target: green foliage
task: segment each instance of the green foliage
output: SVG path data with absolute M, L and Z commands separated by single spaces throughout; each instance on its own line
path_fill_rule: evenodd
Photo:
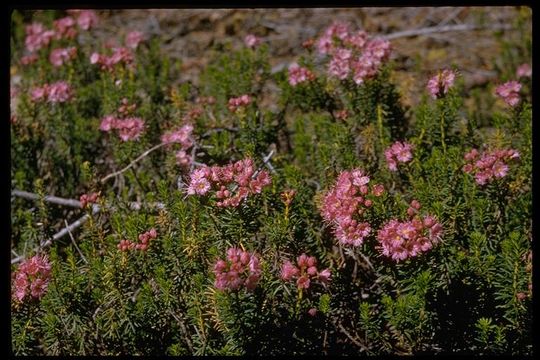
M 392 80 L 392 63 L 361 84 L 329 77 L 313 53 L 298 61 L 316 74 L 316 80 L 290 86 L 286 70 L 271 74 L 268 46 L 234 48 L 230 43 L 216 49 L 197 86 L 189 83 L 174 84 L 179 68 L 160 50 L 161 38 L 146 39 L 134 52 L 134 67 L 118 65 L 108 73 L 89 61 L 92 51 L 105 51 L 105 45 L 86 33 L 87 41 L 52 40 L 50 46 L 39 51 L 36 63 L 24 66 L 19 59 L 24 53 L 25 27 L 30 21 L 40 21 L 50 28 L 54 19 L 67 15 L 62 11 L 13 12 L 11 29 L 12 71 L 20 78 L 12 112 L 17 118 L 11 125 L 11 188 L 37 193 L 38 200 L 13 198 L 11 205 L 11 251 L 26 258 L 33 256 L 41 243 L 84 215 L 86 223 L 43 249 L 53 266 L 46 294 L 39 300 L 12 301 L 12 348 L 16 355 L 228 355 L 489 354 L 532 354 L 532 104 L 526 87 L 519 106 L 500 108 L 485 88 L 466 94 L 461 80 L 445 95 L 433 100 L 424 93 L 420 106 L 406 109 Z M 326 191 L 333 186 L 340 172 L 359 167 L 386 189 L 364 216 L 373 229 L 360 247 L 341 245 L 319 211 Z M 251 157 L 257 169 L 270 171 L 272 184 L 233 207 L 218 207 L 215 196 L 186 195 L 191 171 L 203 164 L 220 166 Z M 443 226 L 442 240 L 431 249 L 397 263 L 381 253 L 376 232 L 392 219 L 404 220 L 412 199 L 421 203 L 420 213 L 434 215 Z M 255 290 L 217 290 L 213 266 L 233 246 L 256 253 L 261 263 L 261 277 Z M 508 174 L 482 187 L 463 169 L 465 153 L 484 146 L 488 149 L 513 148 L 520 152 L 520 161 L 509 166 Z M 145 129 L 138 141 L 122 141 L 113 133 L 99 131 L 101 118 L 117 111 L 124 98 L 136 105 L 133 115 L 145 119 Z M 286 259 L 293 262 L 303 253 L 316 257 L 318 270 L 329 268 L 332 275 L 328 285 L 314 279 L 308 289 L 298 289 L 296 282 L 281 280 L 281 266 Z M 32 102 L 31 88 L 63 79 L 69 80 L 77 94 L 73 101 L 56 104 Z M 529 59 L 531 48 L 529 36 L 520 46 L 500 35 L 505 46 L 497 70 L 501 80 L 511 79 L 517 65 Z M 195 162 L 183 167 L 176 162 L 177 143 L 159 147 L 162 134 L 190 122 L 195 127 L 188 152 Z M 413 143 L 413 159 L 390 172 L 384 152 L 395 140 Z M 91 192 L 99 193 L 99 212 L 49 203 L 46 194 L 76 199 Z M 51 48 L 78 44 L 78 57 L 58 69 L 48 59 Z M 139 235 L 154 227 L 157 233 L 147 251 L 118 249 L 121 240 L 138 241 Z M 253 102 L 235 111 L 228 109 L 229 98 L 249 94 Z M 288 203 L 283 196 L 287 190 L 296 191 Z M 468 98 L 478 106 L 464 110 Z M 525 34 L 527 16 L 518 24 Z M 347 110 L 348 117 L 336 117 L 339 110 Z M 214 97 L 215 102 L 204 103 L 201 98 Z M 267 107 L 268 98 L 278 100 Z

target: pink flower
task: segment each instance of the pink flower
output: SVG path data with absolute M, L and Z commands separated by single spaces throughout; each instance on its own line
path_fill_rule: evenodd
M 118 135 L 122 141 L 137 140 L 139 139 L 145 127 L 145 124 L 143 120 L 139 118 L 126 118 L 124 119 L 117 119 L 114 123 L 115 127 L 118 131 Z
M 251 194 L 257 194 L 262 192 L 263 188 L 271 184 L 271 178 L 267 171 L 261 171 L 255 176 L 253 160 L 249 158 L 221 167 L 214 166 L 210 168 L 207 167 L 195 170 L 191 175 L 191 181 L 187 191 L 189 196 L 195 194 L 204 195 L 196 190 L 198 186 L 203 187 L 205 195 L 211 188 L 217 189 L 216 193 L 216 198 L 221 199 L 215 204 L 220 207 L 236 207 L 243 200 Z M 236 192 L 230 191 L 226 187 L 233 186 L 237 188 Z M 201 182 L 204 178 L 204 182 Z
M 35 63 L 38 59 L 38 58 L 37 54 L 34 53 L 32 54 L 21 57 L 21 61 L 22 65 L 29 65 Z
M 311 316 L 316 316 L 317 310 L 316 308 L 311 308 L 308 310 L 308 314 Z
M 51 265 L 48 260 L 47 256 L 36 255 L 31 258 L 24 260 L 19 266 L 13 277 L 13 288 L 14 290 L 12 295 L 15 300 L 19 302 L 22 302 L 28 293 L 34 298 L 39 299 L 45 294 L 50 277 Z
M 339 48 L 333 52 L 333 57 L 329 64 L 328 70 L 329 76 L 334 76 L 341 80 L 346 79 L 350 71 L 350 60 L 352 55 L 352 51 L 344 48 Z
M 324 283 L 328 283 L 330 279 L 331 275 L 331 273 L 329 269 L 325 269 L 319 273 L 318 276 L 319 280 L 320 280 Z
M 52 84 L 48 87 L 48 102 L 53 103 L 57 103 L 69 101 L 73 96 L 73 91 L 68 83 L 64 81 L 59 81 Z
M 387 163 L 389 170 L 393 171 L 397 171 L 397 163 L 400 162 L 404 163 L 409 162 L 412 158 L 412 145 L 406 142 L 400 143 L 402 142 L 396 142 L 388 148 L 384 152 Z
M 407 258 L 416 256 L 425 251 L 429 250 L 433 245 L 439 241 L 442 231 L 442 227 L 433 217 L 428 215 L 422 220 L 416 217 L 411 220 L 403 222 L 393 219 L 388 222 L 378 231 L 377 238 L 380 244 L 379 248 L 382 254 L 389 257 L 398 262 Z
M 455 79 L 456 75 L 455 71 L 446 69 L 440 72 L 429 80 L 427 86 L 428 91 L 432 97 L 435 99 L 442 96 L 442 95 L 447 93 L 449 89 L 453 86 Z
M 532 70 L 531 66 L 527 63 L 524 63 L 517 68 L 516 72 L 516 76 L 517 78 L 526 77 L 532 77 Z
M 303 289 L 308 289 L 310 285 L 310 280 L 307 275 L 306 275 L 299 277 L 297 280 L 297 285 L 299 289 L 305 288 Z
M 498 86 L 495 91 L 497 95 L 503 99 L 507 104 L 513 107 L 519 103 L 520 99 L 519 92 L 522 86 L 519 82 L 515 81 L 510 81 Z
M 78 49 L 74 47 L 71 47 L 67 48 L 61 48 L 52 50 L 50 54 L 49 59 L 52 65 L 56 67 L 60 67 L 61 66 L 65 63 L 69 61 L 70 61 L 76 57 L 77 50 Z
M 99 53 L 93 52 L 90 58 L 90 63 L 93 64 L 99 63 L 103 60 L 101 60 L 101 55 Z
M 138 47 L 139 43 L 143 41 L 144 36 L 142 32 L 138 31 L 132 31 L 126 36 L 125 45 L 130 48 L 132 49 L 136 49 Z
M 284 280 L 289 280 L 295 277 L 299 274 L 299 270 L 289 261 L 286 261 L 282 266 L 281 274 L 281 278 Z
M 72 39 L 77 35 L 77 31 L 74 26 L 76 25 L 75 21 L 72 17 L 69 16 L 53 21 L 53 26 L 55 30 L 55 39 L 59 40 L 63 38 Z
M 239 97 L 229 99 L 228 106 L 228 107 L 231 112 L 236 112 L 238 108 L 244 107 L 250 104 L 252 101 L 251 97 L 246 94 Z
M 175 154 L 176 160 L 178 165 L 185 167 L 189 166 L 191 164 L 192 160 L 192 159 L 191 155 L 187 154 L 185 150 L 180 150 Z
M 480 185 L 484 185 L 494 180 L 494 178 L 503 178 L 508 174 L 509 168 L 507 162 L 514 160 L 519 158 L 519 152 L 513 149 L 486 151 L 480 155 L 476 149 L 472 149 L 469 153 L 465 154 L 464 158 L 468 163 L 465 164 L 462 169 L 465 173 L 469 173 L 474 176 L 476 182 Z
M 308 69 L 304 67 L 300 67 L 297 63 L 293 63 L 289 68 L 289 76 L 288 81 L 291 86 L 295 86 L 301 83 L 312 81 L 315 79 L 315 75 Z
M 77 23 L 80 28 L 84 30 L 88 30 L 96 25 L 98 21 L 98 17 L 94 10 L 71 10 L 71 14 L 76 15 L 77 17 Z
M 166 133 L 161 136 L 161 141 L 168 144 L 171 143 L 177 143 L 181 144 L 183 149 L 189 149 L 193 144 L 191 138 L 194 127 L 190 124 L 187 124 L 175 130 Z
M 55 36 L 55 32 L 51 30 L 47 30 L 41 23 L 34 23 L 26 26 L 26 32 L 25 45 L 28 51 L 33 52 L 38 50 L 46 46 L 48 46 L 51 40 Z
M 227 251 L 227 260 L 218 259 L 213 268 L 214 273 L 216 277 L 214 285 L 220 290 L 238 290 L 243 286 L 250 291 L 255 288 L 260 278 L 261 270 L 258 257 L 254 254 L 249 252 L 243 251 L 237 248 L 229 248 Z
M 252 34 L 249 34 L 245 36 L 244 41 L 245 45 L 250 48 L 253 48 L 257 46 L 261 43 L 261 39 L 256 36 Z

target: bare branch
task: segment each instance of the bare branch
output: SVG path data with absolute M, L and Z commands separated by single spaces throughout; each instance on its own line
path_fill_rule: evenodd
M 436 33 L 459 31 L 484 30 L 507 30 L 515 28 L 508 24 L 495 25 L 488 27 L 472 24 L 460 24 L 458 25 L 452 25 L 429 27 L 417 29 L 412 29 L 393 33 L 386 35 L 381 36 L 381 38 L 388 40 L 404 37 L 410 37 L 415 36 L 426 35 Z
M 78 200 L 62 198 L 54 196 L 48 195 L 44 197 L 44 201 L 61 205 L 72 207 L 81 208 L 81 204 Z M 40 195 L 36 194 L 25 191 L 18 190 L 14 190 L 10 193 L 14 196 L 23 198 L 31 200 L 40 200 Z

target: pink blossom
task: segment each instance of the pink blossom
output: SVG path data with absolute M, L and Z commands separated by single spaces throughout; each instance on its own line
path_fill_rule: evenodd
M 308 69 L 304 67 L 300 67 L 297 63 L 293 63 L 289 68 L 289 76 L 288 81 L 291 86 L 295 86 L 301 83 L 312 81 L 315 79 L 315 75 Z
M 245 36 L 244 41 L 245 45 L 250 48 L 253 48 L 257 46 L 261 43 L 261 39 L 258 37 L 252 34 L 249 34 Z
M 317 280 L 326 285 L 330 278 L 330 269 L 324 269 L 323 271 L 319 272 L 317 268 L 317 261 L 315 257 L 309 256 L 304 253 L 297 257 L 297 267 L 288 260 L 283 263 L 281 269 L 281 278 L 286 281 L 291 281 L 295 279 L 298 289 L 308 289 L 312 281 Z
M 311 308 L 308 310 L 308 314 L 311 316 L 316 316 L 317 310 L 316 308 Z
M 99 53 L 93 52 L 90 58 L 90 63 L 93 64 L 100 63 L 102 60 L 101 56 Z
M 94 10 L 77 10 L 73 9 L 68 11 L 69 14 L 77 17 L 77 23 L 80 28 L 84 30 L 88 30 L 96 25 L 98 21 L 98 17 Z
M 38 59 L 38 58 L 37 54 L 34 53 L 32 54 L 21 57 L 21 61 L 22 65 L 29 65 L 35 63 Z
M 101 54 L 95 52 L 91 54 L 90 60 L 91 64 L 96 64 L 100 65 L 101 70 L 114 71 L 115 65 L 122 63 L 128 65 L 132 63 L 134 59 L 133 55 L 130 49 L 123 47 L 116 47 L 112 49 L 112 54 L 109 56 Z
M 474 176 L 476 182 L 480 185 L 484 185 L 492 181 L 496 178 L 503 178 L 508 174 L 509 168 L 507 163 L 511 160 L 519 159 L 519 152 L 513 149 L 500 150 L 486 151 L 480 155 L 477 149 L 472 149 L 469 153 L 465 154 L 464 158 L 467 162 L 462 169 L 465 173 L 469 173 Z
M 442 95 L 447 93 L 449 89 L 453 86 L 455 80 L 456 74 L 453 70 L 446 69 L 441 71 L 436 75 L 429 80 L 427 86 L 428 91 L 432 97 L 435 99 L 442 96 Z
M 67 82 L 63 81 L 59 81 L 52 84 L 46 84 L 42 87 L 36 87 L 31 90 L 31 98 L 34 102 L 46 100 L 50 103 L 56 103 L 65 102 L 71 100 L 73 96 L 73 90 Z
M 302 275 L 304 276 L 300 276 L 297 280 L 297 285 L 299 289 L 305 288 L 303 289 L 305 289 L 309 288 L 310 284 L 310 280 L 308 276 L 306 275 Z
M 77 31 L 75 28 L 76 22 L 72 17 L 69 16 L 53 21 L 53 26 L 55 30 L 55 39 L 59 40 L 63 38 L 69 39 L 73 39 L 77 35 Z
M 338 49 L 334 51 L 332 60 L 329 62 L 328 72 L 330 76 L 334 76 L 341 80 L 346 79 L 350 71 L 350 60 L 352 56 L 352 51 L 347 49 L 342 48 L 338 48 Z
M 99 195 L 99 193 L 92 192 L 94 193 L 85 194 L 81 195 L 79 200 L 81 205 L 81 208 L 85 208 L 90 204 L 98 203 L 97 202 Z
M 262 271 L 260 267 L 259 260 L 256 254 L 245 251 L 234 247 L 228 249 L 226 260 L 218 259 L 213 268 L 214 273 L 216 277 L 214 284 L 219 290 L 237 290 L 243 287 L 250 291 L 254 289 L 258 283 Z
M 174 143 L 178 143 L 182 145 L 183 149 L 189 149 L 193 144 L 191 138 L 194 127 L 190 124 L 187 124 L 175 130 L 166 133 L 161 136 L 161 142 L 169 144 Z
M 248 105 L 252 102 L 252 100 L 250 96 L 246 94 L 243 95 L 239 97 L 229 99 L 228 103 L 228 107 L 231 112 L 236 112 L 238 108 L 244 107 Z
M 388 148 L 384 152 L 387 163 L 389 170 L 393 171 L 397 171 L 397 163 L 399 162 L 404 163 L 409 162 L 412 158 L 412 145 L 406 142 L 396 142 Z
M 43 255 L 36 255 L 31 258 L 24 260 L 19 266 L 13 277 L 13 297 L 17 302 L 22 302 L 28 294 L 29 295 L 36 299 L 40 299 L 45 294 L 49 280 L 50 280 L 51 266 L 47 256 Z
M 257 194 L 261 192 L 263 188 L 271 184 L 271 178 L 267 171 L 261 171 L 255 174 L 253 159 L 247 158 L 234 163 L 220 167 L 216 166 L 200 168 L 192 172 L 190 184 L 188 187 L 188 195 L 192 195 L 196 194 L 203 195 L 213 188 L 217 199 L 220 200 L 215 204 L 220 207 L 236 207 L 243 200 L 251 194 Z M 196 191 L 197 187 L 203 188 L 204 194 Z
M 439 241 L 442 233 L 442 226 L 435 220 L 433 216 L 428 215 L 422 220 L 418 216 L 408 221 L 403 222 L 393 219 L 388 222 L 378 231 L 377 238 L 380 244 L 379 248 L 382 254 L 389 257 L 398 262 L 407 258 L 416 256 L 423 252 L 428 250 Z M 430 223 L 431 227 L 426 226 Z
M 143 120 L 139 118 L 127 118 L 123 119 L 116 119 L 115 126 L 118 131 L 118 135 L 123 142 L 131 140 L 138 140 L 143 131 L 144 131 L 145 125 Z
M 48 101 L 51 103 L 57 103 L 69 101 L 73 96 L 73 92 L 70 86 L 67 82 L 63 81 L 59 81 L 50 85 L 48 89 Z
M 341 40 L 341 41 L 346 40 L 349 36 L 349 24 L 342 22 L 335 21 L 326 29 L 323 35 L 317 42 L 317 46 L 318 50 L 321 54 L 326 54 L 331 53 L 334 49 L 333 43 L 334 39 Z
M 126 36 L 125 45 L 130 48 L 132 49 L 136 49 L 140 43 L 141 42 L 143 41 L 144 37 L 143 33 L 139 31 L 132 31 Z
M 526 77 L 532 77 L 532 68 L 528 63 L 524 63 L 517 68 L 516 72 L 516 76 L 517 78 Z
M 503 99 L 507 104 L 513 107 L 519 103 L 520 99 L 519 92 L 522 86 L 519 82 L 515 81 L 510 81 L 498 86 L 495 91 L 497 95 Z
M 178 165 L 185 167 L 189 166 L 190 165 L 192 161 L 192 157 L 184 150 L 180 150 L 175 153 L 176 160 Z
M 26 32 L 25 45 L 28 51 L 33 52 L 38 50 L 46 46 L 48 46 L 51 40 L 55 36 L 55 32 L 51 30 L 47 30 L 41 23 L 33 23 L 26 26 Z
M 294 266 L 290 261 L 286 261 L 282 266 L 281 277 L 284 280 L 289 280 L 295 277 L 299 274 L 299 269 Z
M 77 48 L 75 47 L 71 47 L 67 48 L 60 48 L 52 50 L 50 54 L 49 59 L 52 65 L 56 67 L 59 67 L 75 58 L 77 53 Z

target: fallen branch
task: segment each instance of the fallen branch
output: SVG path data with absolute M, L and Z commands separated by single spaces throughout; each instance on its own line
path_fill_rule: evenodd
M 73 199 L 62 198 L 56 196 L 48 195 L 44 197 L 44 201 L 66 206 L 73 207 L 81 208 L 80 201 Z M 165 209 L 165 203 L 157 202 L 145 204 L 140 202 L 129 202 L 128 207 L 132 210 L 139 210 L 145 205 L 151 208 Z M 39 200 L 40 198 L 39 194 L 31 193 L 26 191 L 18 190 L 13 190 L 10 195 L 23 198 L 30 200 Z M 110 209 L 115 209 L 115 206 L 106 206 Z
M 461 24 L 457 25 L 452 25 L 429 27 L 424 28 L 407 30 L 393 33 L 386 35 L 381 36 L 381 38 L 388 40 L 404 37 L 410 37 L 415 36 L 426 35 L 436 33 L 459 31 L 484 30 L 506 30 L 513 29 L 513 26 L 506 24 L 491 26 L 489 27 L 472 24 Z
M 67 199 L 49 195 L 48 195 L 43 198 L 46 202 L 54 203 L 60 205 L 72 207 L 81 208 L 81 204 L 80 201 L 72 199 Z M 25 191 L 17 190 L 12 190 L 11 194 L 14 196 L 23 198 L 31 200 L 40 200 L 40 195 L 36 194 Z

